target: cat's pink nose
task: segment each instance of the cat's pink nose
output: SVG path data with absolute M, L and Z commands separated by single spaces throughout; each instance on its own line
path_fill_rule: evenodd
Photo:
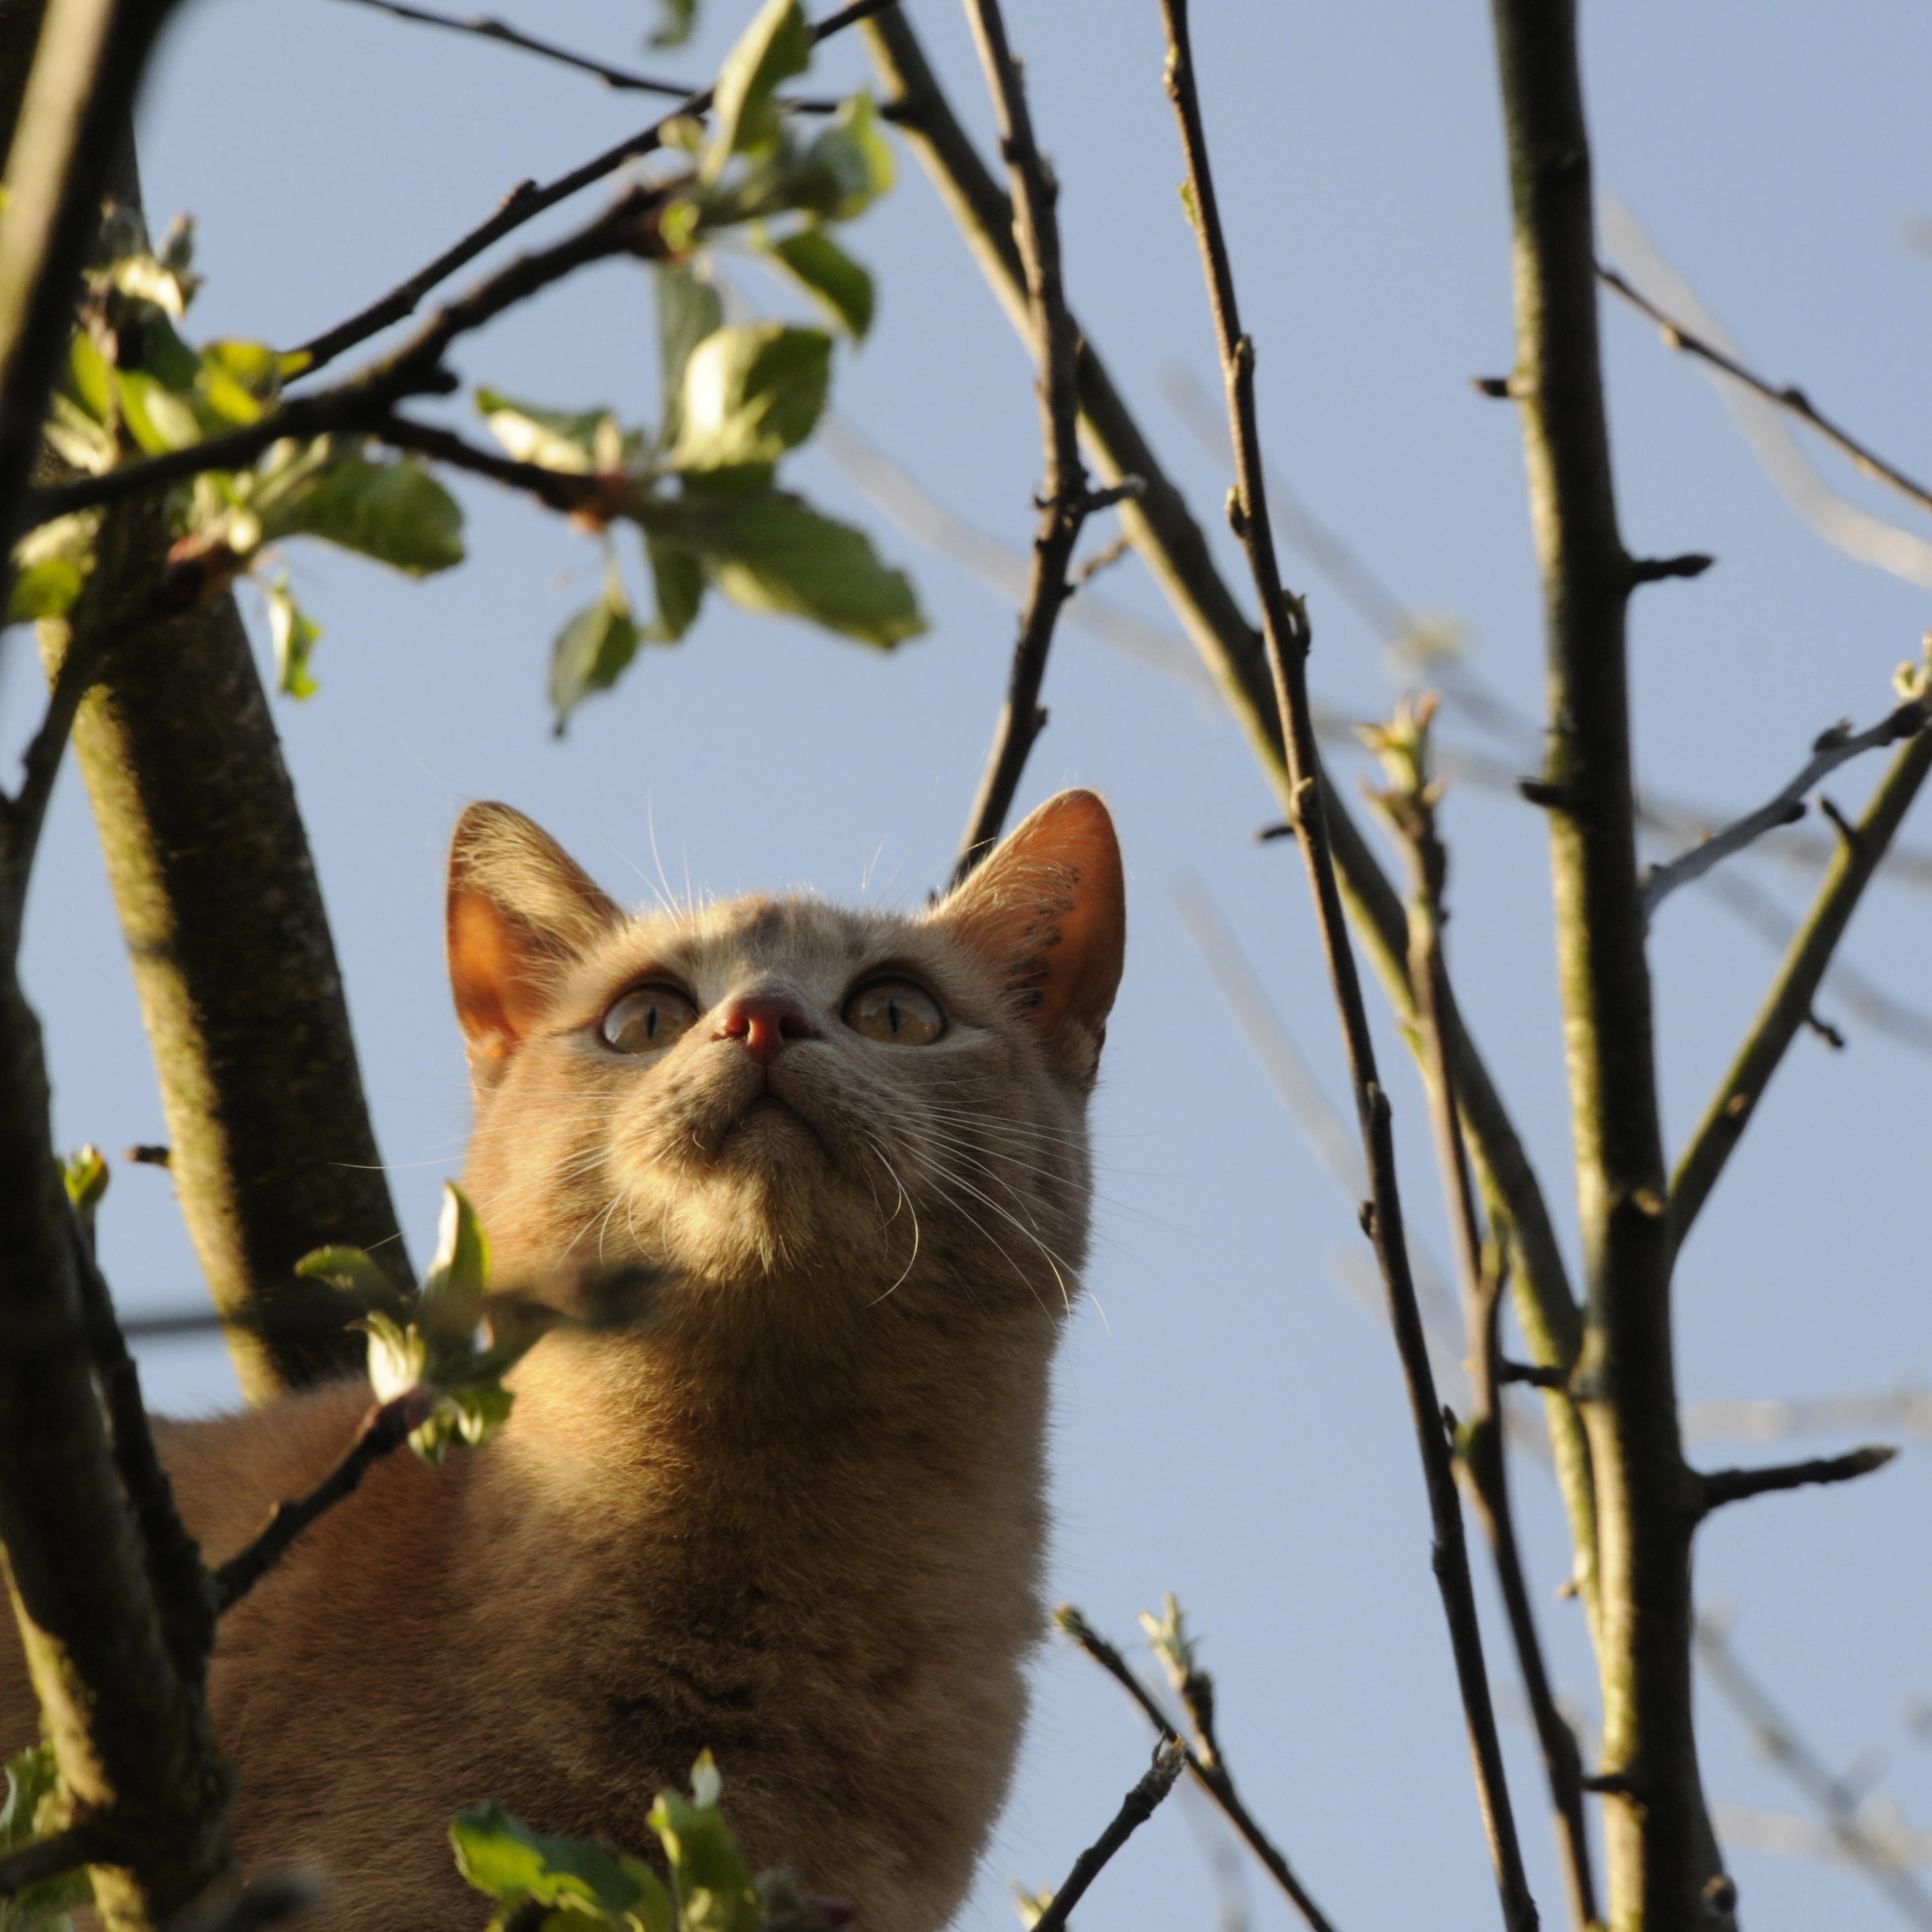
M 782 994 L 763 994 L 735 998 L 727 1002 L 719 1016 L 716 1037 L 740 1040 L 748 1056 L 761 1064 L 769 1064 L 788 1042 L 814 1036 L 815 1030 L 797 1003 Z

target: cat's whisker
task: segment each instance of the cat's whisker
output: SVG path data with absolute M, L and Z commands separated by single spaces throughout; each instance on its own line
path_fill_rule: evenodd
M 913 1234 L 912 1247 L 907 1263 L 893 1282 L 866 1306 L 875 1306 L 891 1296 L 911 1274 L 920 1252 L 921 1232 L 917 1210 L 887 1156 L 878 1143 L 868 1135 L 865 1137 L 897 1189 L 898 1202 L 910 1216 Z M 896 1219 L 898 1210 L 896 1207 L 892 1219 Z

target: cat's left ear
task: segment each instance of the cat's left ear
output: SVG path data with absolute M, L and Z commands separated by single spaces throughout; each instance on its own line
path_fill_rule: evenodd
M 568 963 L 623 920 L 623 914 L 553 839 L 529 819 L 505 805 L 482 802 L 466 808 L 456 827 L 449 857 L 447 918 L 448 960 L 454 1004 L 465 1036 L 472 1080 L 479 1090 L 496 1084 L 517 1046 L 547 1010 Z
M 1123 964 L 1125 932 L 1124 886 L 1120 853 L 1111 815 L 1100 796 L 1086 790 L 1061 792 L 1034 811 L 932 914 L 1001 974 L 1015 1002 L 1064 1072 L 1083 1088 L 1091 1087 Z

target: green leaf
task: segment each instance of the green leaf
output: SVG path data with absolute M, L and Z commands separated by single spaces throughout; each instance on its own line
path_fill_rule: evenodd
M 5 622 L 14 623 L 64 614 L 78 599 L 85 584 L 85 573 L 81 566 L 67 558 L 54 557 L 20 570 L 15 576 L 8 598 Z
M 187 447 L 202 440 L 202 428 L 190 402 L 151 374 L 142 370 L 116 369 L 112 373 L 116 398 L 122 422 L 142 453 L 152 455 Z
M 861 92 L 844 100 L 836 116 L 806 149 L 797 172 L 800 205 L 811 207 L 834 220 L 854 219 L 891 188 L 894 178 L 893 158 L 869 94 Z
M 403 1300 L 395 1283 L 364 1250 L 345 1245 L 329 1245 L 310 1252 L 296 1263 L 292 1273 L 299 1278 L 322 1280 L 373 1311 L 398 1309 Z
M 534 1832 L 494 1802 L 458 1815 L 449 1831 L 459 1870 L 471 1885 L 497 1902 L 496 1925 L 525 1901 L 556 1908 L 572 1918 L 629 1932 L 671 1932 L 672 1912 L 669 1898 L 662 1883 L 642 1862 L 596 1843 L 546 1836 Z
M 510 1414 L 514 1401 L 512 1392 L 494 1382 L 462 1386 L 448 1393 L 447 1402 L 454 1414 L 455 1430 L 466 1445 L 481 1447 Z
M 645 532 L 645 547 L 654 582 L 658 616 L 650 634 L 652 640 L 674 644 L 683 638 L 698 615 L 706 585 L 703 560 L 692 550 Z
M 820 230 L 808 229 L 770 244 L 770 253 L 856 339 L 862 339 L 871 326 L 874 307 L 874 289 L 872 274 Z
M 617 468 L 620 454 L 614 416 L 607 409 L 567 413 L 513 400 L 493 389 L 479 390 L 476 400 L 493 434 L 514 459 L 567 473 L 586 474 Z
M 760 152 L 776 146 L 779 132 L 779 112 L 772 96 L 782 81 L 806 70 L 810 61 L 812 39 L 798 0 L 767 0 L 728 57 L 720 72 L 714 98 L 713 131 L 700 170 L 706 181 L 716 181 L 732 154 Z
M 926 629 L 913 588 L 905 574 L 880 562 L 865 533 L 817 513 L 793 495 L 773 491 L 748 495 L 655 501 L 646 508 L 656 534 L 670 537 L 704 554 L 712 580 L 729 597 L 746 608 L 799 615 L 858 640 L 888 648 Z
M 418 1300 L 433 1332 L 448 1322 L 452 1334 L 459 1334 L 466 1343 L 473 1336 L 490 1271 L 490 1251 L 488 1237 L 465 1192 L 454 1183 L 445 1182 L 437 1249 L 423 1280 Z
M 0 1855 L 19 1850 L 62 1827 L 64 1811 L 52 1746 L 44 1742 L 8 1760 L 5 1766 L 6 1797 L 0 1808 Z M 0 1932 L 73 1932 L 68 1914 L 92 1903 L 93 1894 L 90 1875 L 85 1868 L 51 1877 L 0 1900 Z
M 701 1755 L 693 1770 L 694 1802 L 669 1790 L 659 1793 L 646 1821 L 662 1842 L 669 1863 L 681 1932 L 758 1932 L 760 1903 L 738 1843 L 717 1806 L 720 1781 L 708 1750 Z
M 722 326 L 722 300 L 716 288 L 684 266 L 661 264 L 656 268 L 655 278 L 662 361 L 662 422 L 659 442 L 667 448 L 675 443 L 682 430 L 682 394 L 686 367 L 694 347 Z
M 556 732 L 561 736 L 572 712 L 586 695 L 612 687 L 634 658 L 640 638 L 620 578 L 614 568 L 608 572 L 603 596 L 568 621 L 554 642 L 550 675 L 550 698 L 556 716 Z
M 316 536 L 418 576 L 449 568 L 462 560 L 461 512 L 453 498 L 424 467 L 408 459 L 377 464 L 353 452 L 332 458 L 313 478 L 278 495 L 271 512 L 265 500 L 262 504 L 264 539 L 299 534 Z
M 106 423 L 112 409 L 112 370 L 86 329 L 76 328 L 70 341 L 68 379 L 74 397 L 98 422 Z
M 688 42 L 694 29 L 698 14 L 698 0 L 659 0 L 659 24 L 649 37 L 648 44 L 653 50 L 681 47 Z
M 286 572 L 263 588 L 278 670 L 278 689 L 298 700 L 313 696 L 320 688 L 308 668 L 310 652 L 322 634 L 320 628 L 302 612 L 290 592 Z
M 682 386 L 680 432 L 669 463 L 676 470 L 710 470 L 772 461 L 809 436 L 824 407 L 829 387 L 831 340 L 825 332 L 769 322 L 717 329 L 700 342 L 688 358 Z

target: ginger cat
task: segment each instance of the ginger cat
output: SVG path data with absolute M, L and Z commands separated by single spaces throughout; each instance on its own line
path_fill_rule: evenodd
M 494 1796 L 539 1830 L 644 1847 L 648 1804 L 710 1747 L 752 1866 L 796 1865 L 815 1892 L 850 1900 L 864 1932 L 930 1932 L 959 1904 L 1007 1784 L 1027 1705 L 1022 1661 L 1040 1634 L 1048 1366 L 1087 1241 L 1090 1180 L 1084 1118 L 1124 944 L 1122 873 L 1110 818 L 1094 794 L 1067 792 L 1036 811 L 957 892 L 916 916 L 838 910 L 805 898 L 753 898 L 629 919 L 536 826 L 502 805 L 472 806 L 458 826 L 449 868 L 448 950 L 478 1115 L 464 1180 L 494 1244 L 496 1278 L 572 1306 L 573 1271 L 640 1261 L 660 1270 L 647 1312 L 627 1327 L 553 1330 L 514 1372 L 514 1410 L 495 1440 L 434 1468 L 398 1454 L 317 1526 L 223 1624 L 210 1686 L 217 1733 L 238 1767 L 236 1835 L 250 1865 L 319 1868 L 332 1887 L 324 1919 L 344 1932 L 474 1932 L 484 1907 L 454 1868 L 446 1830 L 457 1810 Z M 212 1559 L 224 1558 L 334 1462 L 370 1400 L 366 1384 L 344 1383 L 221 1420 L 160 1430 L 183 1514 Z M 36 1723 L 16 1647 L 0 1637 L 0 1744 L 29 1742 Z

